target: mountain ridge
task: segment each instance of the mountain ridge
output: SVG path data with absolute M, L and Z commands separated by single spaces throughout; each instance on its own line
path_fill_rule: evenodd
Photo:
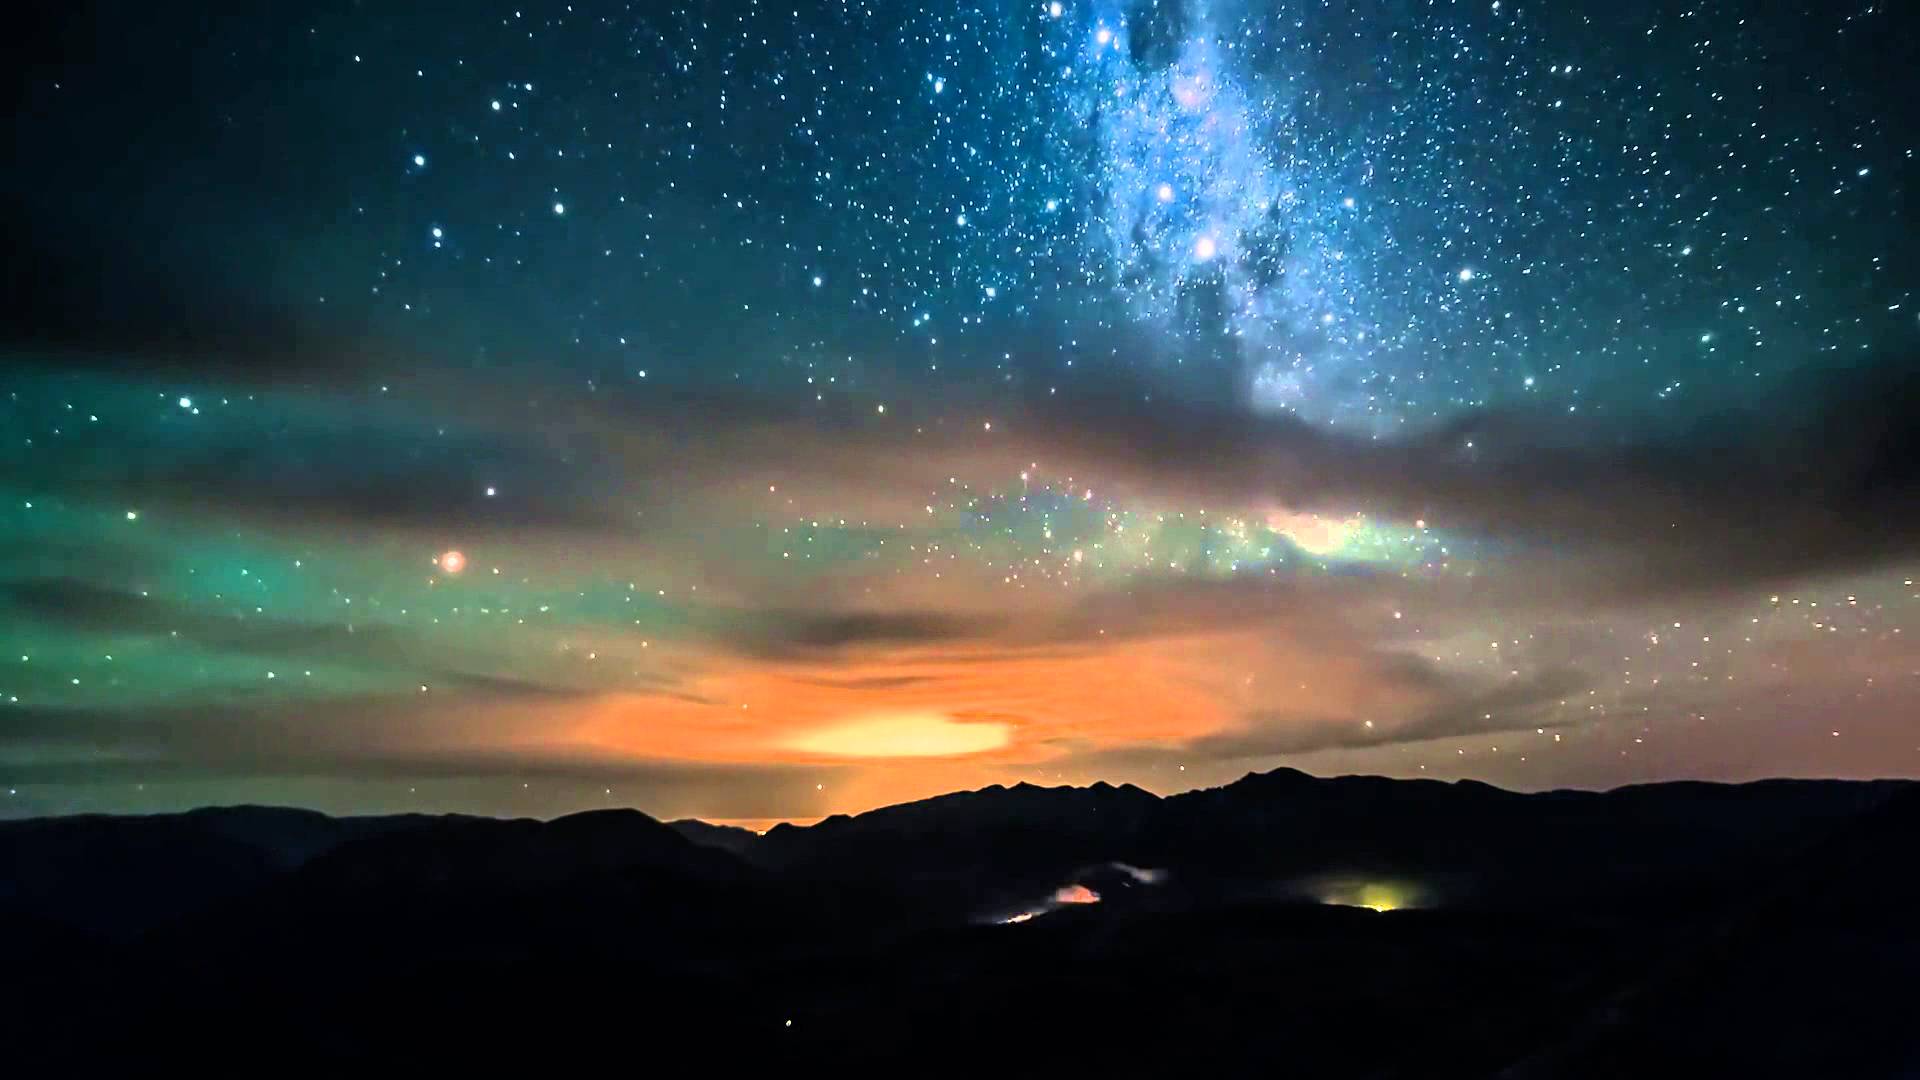
M 1287 769 L 1166 798 L 1133 786 L 997 785 L 756 834 L 617 808 L 539 819 L 423 814 L 336 818 L 296 808 L 244 806 L 126 817 L 87 815 L 0 823 L 0 941 L 12 963 L 0 1007 L 19 1032 L 18 1059 L 62 1066 L 196 1053 L 254 1061 L 297 1045 L 315 1061 L 345 1066 L 406 1055 L 467 1064 L 536 1066 L 644 1041 L 725 1047 L 735 1065 L 875 1069 L 913 1062 L 942 1075 L 993 1067 L 1011 1046 L 1044 1047 L 1028 1065 L 1115 1071 L 1259 1061 L 1276 1038 L 1303 1074 L 1568 1076 L 1591 1057 L 1623 1070 L 1664 1040 L 1685 1048 L 1704 1075 L 1717 1052 L 1759 1076 L 1769 1060 L 1817 1063 L 1821 1040 L 1856 1016 L 1875 1018 L 1857 1060 L 1897 1061 L 1906 1053 L 1887 993 L 1920 958 L 1904 905 L 1917 885 L 1902 853 L 1920 800 L 1914 781 L 1771 781 L 1516 794 L 1480 784 L 1364 777 L 1318 778 Z M 1757 1034 L 1708 998 L 1772 1017 Z M 201 1037 L 210 1009 L 229 1019 L 217 1046 Z

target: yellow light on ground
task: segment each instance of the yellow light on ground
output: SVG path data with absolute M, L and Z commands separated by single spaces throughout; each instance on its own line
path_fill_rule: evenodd
M 1370 885 L 1362 888 L 1359 898 L 1358 906 L 1381 912 L 1394 910 L 1402 906 L 1403 900 L 1395 891 L 1385 886 Z
M 1312 892 L 1320 902 L 1331 905 L 1363 908 L 1378 912 L 1394 911 L 1419 906 L 1420 896 L 1418 887 L 1405 883 L 1343 879 L 1322 882 Z

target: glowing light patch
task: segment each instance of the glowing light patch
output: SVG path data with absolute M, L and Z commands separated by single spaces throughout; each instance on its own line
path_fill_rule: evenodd
M 1157 885 L 1166 879 L 1166 871 L 1161 869 L 1136 867 L 1122 862 L 1112 862 L 1111 866 L 1129 876 L 1135 883 L 1143 885 Z
M 864 717 L 810 731 L 786 743 L 787 748 L 815 754 L 849 757 L 924 757 L 955 756 L 978 753 L 1003 747 L 1011 740 L 1011 725 L 995 722 L 961 722 L 936 712 L 879 715 Z
M 1282 510 L 1269 513 L 1267 521 L 1268 527 L 1287 538 L 1303 551 L 1315 555 L 1324 556 L 1336 554 L 1346 548 L 1365 524 L 1364 517 L 1357 515 L 1347 518 L 1330 518 L 1317 514 L 1301 513 Z
M 436 561 L 442 571 L 448 574 L 457 575 L 465 569 L 467 562 L 466 556 L 460 550 L 449 550 L 441 555 Z
M 1391 911 L 1403 906 L 1402 900 L 1394 890 L 1384 886 L 1367 886 L 1362 890 L 1358 905 L 1378 912 Z
M 1058 888 L 1042 905 L 998 919 L 1002 925 L 1023 923 L 1066 906 L 1095 904 L 1101 902 L 1100 894 L 1084 885 L 1075 883 Z M 1153 870 L 1145 873 L 1159 873 Z
M 1375 881 L 1348 881 L 1328 882 L 1318 891 L 1318 898 L 1324 904 L 1363 908 L 1378 912 L 1387 912 L 1419 906 L 1420 890 L 1407 884 Z

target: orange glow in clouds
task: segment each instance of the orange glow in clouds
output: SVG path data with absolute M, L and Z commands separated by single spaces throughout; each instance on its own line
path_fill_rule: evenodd
M 615 687 L 539 707 L 516 701 L 510 712 L 525 741 L 513 740 L 509 750 L 558 752 L 586 760 L 792 770 L 805 777 L 804 795 L 754 812 L 799 818 L 851 812 L 996 783 L 1086 783 L 1106 777 L 1155 786 L 1203 779 L 1175 768 L 1190 740 L 1242 731 L 1257 711 L 1268 725 L 1323 724 L 1323 717 L 1410 715 L 1426 703 L 1422 684 L 1381 679 L 1376 665 L 1314 620 L 1310 634 L 1264 624 L 1250 626 L 1159 627 L 1156 635 L 1102 634 L 1092 625 L 1081 640 L 1005 643 L 983 640 L 905 647 L 882 645 L 767 661 L 692 647 L 640 649 L 611 640 L 593 643 L 611 673 L 672 671 L 675 681 L 659 689 Z M 1217 765 L 1224 774 L 1247 769 L 1240 759 Z
M 460 550 L 449 550 L 441 555 L 436 561 L 442 571 L 451 575 L 457 575 L 463 571 L 467 562 L 466 556 Z
M 960 722 L 938 712 L 911 712 L 863 717 L 814 729 L 786 743 L 789 748 L 815 754 L 855 757 L 934 757 L 976 753 L 1001 748 L 1010 741 L 1011 726 L 1000 722 Z

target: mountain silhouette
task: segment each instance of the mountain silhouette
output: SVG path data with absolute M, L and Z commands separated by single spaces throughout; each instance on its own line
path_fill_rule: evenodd
M 1905 850 L 1920 823 L 1920 787 L 1904 781 L 1646 785 L 1601 792 L 1514 793 L 1479 784 L 1272 772 L 1167 798 L 1131 786 L 989 787 L 761 833 L 610 809 L 544 821 L 415 815 L 347 819 L 273 807 L 228 807 L 146 817 L 72 817 L 0 823 L 0 926 L 12 970 L 0 986 L 13 1060 L 75 1071 L 145 1060 L 280 1061 L 297 1046 L 301 1066 L 547 1067 L 646 1045 L 661 1062 L 698 1054 L 727 1068 L 1140 1073 L 1285 1064 L 1300 1075 L 1598 1077 L 1682 1062 L 1693 1075 L 1900 1075 L 1920 1059 L 1904 1013 L 1920 950 L 1909 912 L 1920 878 Z
M 751 830 L 738 827 L 710 823 L 697 819 L 680 819 L 665 823 L 671 828 L 694 843 L 719 849 L 737 855 L 744 855 L 758 839 L 758 834 Z

